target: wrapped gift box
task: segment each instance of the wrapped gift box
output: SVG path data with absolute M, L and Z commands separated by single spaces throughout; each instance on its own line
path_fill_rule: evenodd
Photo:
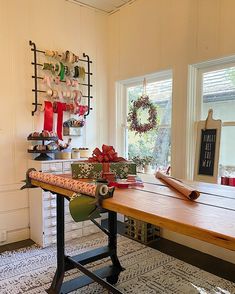
M 72 177 L 75 179 L 84 178 L 88 178 L 95 179 L 102 178 L 103 165 L 102 163 L 83 161 L 84 162 L 80 162 L 71 164 L 72 172 Z M 127 178 L 128 173 L 129 174 L 136 174 L 136 164 L 132 162 L 128 161 L 123 161 L 125 162 L 110 162 L 109 164 L 109 168 L 110 172 L 113 172 L 117 178 L 123 179 Z M 107 163 L 105 163 L 106 165 L 106 169 L 107 167 Z
M 128 161 L 123 161 L 125 162 L 110 163 L 110 172 L 114 172 L 117 178 L 124 179 L 126 179 L 129 173 L 130 174 L 136 174 L 136 164 L 132 162 Z
M 102 174 L 102 163 L 93 163 L 86 161 L 82 161 L 84 162 L 80 162 L 71 164 L 72 176 L 72 178 L 77 179 L 85 178 L 96 179 L 101 178 Z

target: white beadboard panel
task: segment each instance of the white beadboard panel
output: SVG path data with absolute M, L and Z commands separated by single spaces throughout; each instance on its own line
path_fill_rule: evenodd
M 104 122 L 104 127 L 96 124 L 97 114 L 101 106 L 105 91 L 96 91 L 96 83 L 97 73 L 104 76 L 99 81 L 99 87 L 105 89 L 107 84 L 107 75 L 106 71 L 107 63 L 100 62 L 97 66 L 97 58 L 102 57 L 103 62 L 107 48 L 107 35 L 105 24 L 108 16 L 91 9 L 72 4 L 63 0 L 49 0 L 32 1 L 28 0 L 16 1 L 0 0 L 0 42 L 1 46 L 0 63 L 4 69 L 4 74 L 0 80 L 0 101 L 5 103 L 0 109 L 0 133 L 1 137 L 0 148 L 0 229 L 6 229 L 10 235 L 9 230 L 21 230 L 28 227 L 29 217 L 27 190 L 19 192 L 18 190 L 24 184 L 19 182 L 25 179 L 28 161 L 32 156 L 27 153 L 27 147 L 32 143 L 27 141 L 27 136 L 33 131 L 41 131 L 43 127 L 43 111 L 34 116 L 30 115 L 33 108 L 32 104 L 34 96 L 32 92 L 34 85 L 32 77 L 33 71 L 32 60 L 34 54 L 30 51 L 29 40 L 34 41 L 39 49 L 70 50 L 82 57 L 83 51 L 93 60 L 92 67 L 93 76 L 91 81 L 94 86 L 91 90 L 95 101 L 92 105 L 91 118 L 87 124 L 88 138 L 86 147 L 93 148 L 97 143 L 101 134 L 98 130 L 102 128 L 102 136 L 107 137 L 107 121 Z M 73 138 L 71 147 L 80 147 L 85 146 L 85 134 L 79 138 Z M 39 63 L 46 60 L 43 54 L 38 59 Z M 21 241 L 24 234 L 16 235 L 12 240 L 18 236 Z M 65 113 L 64 119 L 69 118 L 69 114 Z M 39 95 L 39 102 L 41 102 L 43 95 Z M 103 107 L 107 113 L 107 104 Z M 50 172 L 55 168 L 50 166 Z M 53 23 L 57 24 L 55 29 Z M 85 93 L 85 89 L 80 89 Z
M 31 116 L 33 97 L 32 89 L 33 85 L 33 81 L 31 77 L 33 70 L 31 63 L 33 55 L 28 43 L 31 38 L 35 42 L 39 49 L 44 49 L 71 50 L 81 56 L 83 52 L 87 53 L 92 59 L 92 70 L 94 74 L 92 77 L 92 94 L 97 102 L 93 102 L 91 114 L 91 118 L 87 124 L 89 135 L 88 144 L 92 147 L 96 145 L 98 133 L 97 131 L 100 127 L 96 126 L 97 109 L 96 104 L 102 103 L 103 93 L 97 92 L 95 88 L 96 81 L 97 53 L 97 49 L 101 52 L 105 52 L 107 45 L 107 34 L 101 18 L 107 19 L 107 15 L 99 15 L 99 18 L 96 17 L 97 13 L 93 10 L 77 5 L 73 5 L 63 0 L 52 0 L 30 1 L 26 0 L 18 1 L 13 1 L 2 0 L 0 3 L 0 17 L 1 21 L 0 34 L 1 51 L 0 60 L 1 64 L 4 68 L 4 75 L 0 81 L 1 90 L 0 97 L 1 101 L 7 101 L 7 107 L 0 108 L 0 133 L 2 139 L 0 145 L 0 161 L 4 167 L 0 169 L 0 185 L 10 184 L 22 180 L 24 177 L 27 166 L 27 158 L 31 158 L 26 152 L 27 146 L 31 144 L 26 139 L 29 133 L 35 130 L 42 131 L 43 113 L 39 115 Z M 107 77 L 104 63 L 99 63 L 99 74 L 105 72 L 104 77 L 100 84 L 100 88 L 106 88 Z M 74 147 L 84 145 L 83 137 L 79 139 L 73 138 L 72 144 Z M 57 23 L 57 29 L 55 30 L 51 23 Z M 107 132 L 105 127 L 107 123 L 104 124 L 104 132 Z M 58 17 L 64 21 L 58 22 Z M 42 95 L 38 95 L 40 100 Z M 96 42 L 99 37 L 99 43 Z
M 10 78 L 12 74 L 12 66 L 11 49 L 9 36 L 8 15 L 9 11 L 7 5 L 7 0 L 1 1 L 0 8 L 0 20 L 1 18 L 0 35 L 1 50 L 0 61 L 1 65 L 5 68 L 4 77 L 1 77 L 0 86 L 1 90 L 0 97 L 1 102 L 7 103 L 7 107 L 1 107 L 0 112 L 0 133 L 1 137 L 0 148 L 0 160 L 1 164 L 0 173 L 0 185 L 3 184 L 14 183 L 14 147 L 13 143 L 14 129 L 14 116 L 13 114 L 15 109 L 14 105 L 12 89 L 12 83 Z
M 24 184 L 24 182 L 20 182 L 18 183 L 8 184 L 4 185 L 0 185 L 0 194 L 1 192 L 14 191 L 12 190 L 16 191 L 20 190 L 20 189 Z
M 29 212 L 28 208 L 22 208 L 24 209 L 20 209 L 8 212 L 1 212 L 0 215 L 0 230 L 13 231 L 22 229 L 30 227 L 29 226 Z
M 18 209 L 27 208 L 28 208 L 29 204 L 28 203 L 28 191 L 26 190 L 9 190 L 11 191 L 3 192 L 0 191 L 0 213 L 5 211 L 5 212 Z
M 18 230 L 14 231 L 11 231 L 7 233 L 7 240 L 4 242 L 0 242 L 0 246 L 3 245 L 5 245 L 10 243 L 17 242 L 23 240 L 29 239 L 29 228 L 26 228 Z

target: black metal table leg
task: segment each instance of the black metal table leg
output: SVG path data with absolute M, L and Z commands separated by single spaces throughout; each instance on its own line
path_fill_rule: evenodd
M 57 218 L 57 269 L 50 287 L 46 292 L 50 294 L 65 294 L 89 284 L 94 281 L 97 282 L 110 291 L 110 293 L 120 294 L 121 292 L 113 286 L 118 280 L 119 274 L 123 269 L 121 266 L 117 256 L 117 213 L 109 211 L 108 213 L 109 233 L 108 231 L 109 239 L 108 246 L 95 249 L 79 255 L 71 257 L 65 256 L 65 245 L 64 202 L 64 196 L 57 193 Z M 84 265 L 108 256 L 111 258 L 113 265 L 99 269 L 99 270 L 92 272 L 85 268 Z M 65 272 L 73 268 L 77 268 L 86 275 L 64 282 L 63 281 Z
M 109 238 L 108 245 L 112 254 L 111 253 L 110 257 L 115 268 L 119 269 L 120 271 L 120 272 L 124 270 L 119 261 L 117 254 L 117 213 L 112 211 L 109 211 L 108 214 L 108 222 Z M 118 278 L 119 274 L 107 278 L 107 281 L 112 284 L 115 284 L 118 280 Z
M 60 293 L 60 290 L 63 282 L 65 270 L 65 257 L 64 236 L 64 196 L 59 194 L 57 194 L 56 199 L 57 205 L 56 209 L 57 229 L 57 269 L 50 288 L 47 291 L 47 293 Z

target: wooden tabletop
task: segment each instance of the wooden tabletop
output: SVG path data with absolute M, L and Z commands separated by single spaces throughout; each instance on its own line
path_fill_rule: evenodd
M 176 232 L 198 239 L 235 251 L 235 187 L 230 187 L 205 183 L 187 182 L 187 184 L 192 186 L 199 190 L 201 194 L 198 199 L 194 201 L 190 201 L 175 190 L 166 186 L 161 182 L 152 176 L 143 176 L 144 188 L 126 189 L 116 189 L 113 197 L 103 201 L 103 207 L 109 210 L 111 210 L 170 230 Z M 74 193 L 68 190 L 52 186 L 33 180 L 32 183 L 37 186 L 48 189 L 57 193 L 70 197 Z

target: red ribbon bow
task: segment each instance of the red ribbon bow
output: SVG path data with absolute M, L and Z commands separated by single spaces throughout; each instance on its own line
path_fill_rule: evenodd
M 102 163 L 107 162 L 116 162 L 125 161 L 127 160 L 122 157 L 118 157 L 118 155 L 113 146 L 103 145 L 102 146 L 102 151 L 98 148 L 96 148 L 93 150 L 92 157 L 88 158 L 88 161 L 91 162 L 98 162 Z

